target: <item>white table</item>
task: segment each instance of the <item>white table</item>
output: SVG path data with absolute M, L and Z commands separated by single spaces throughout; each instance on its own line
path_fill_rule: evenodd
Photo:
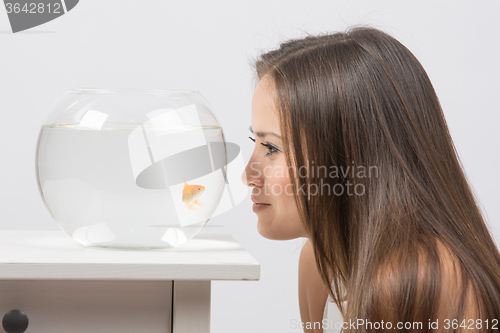
M 211 280 L 260 280 L 260 264 L 238 244 L 230 234 L 203 229 L 197 236 L 178 248 L 153 250 L 129 250 L 90 248 L 83 247 L 62 231 L 0 231 L 0 321 L 8 311 L 15 309 L 23 311 L 30 320 L 26 332 L 45 333 L 87 333 L 91 332 L 136 333 L 205 333 L 210 331 Z

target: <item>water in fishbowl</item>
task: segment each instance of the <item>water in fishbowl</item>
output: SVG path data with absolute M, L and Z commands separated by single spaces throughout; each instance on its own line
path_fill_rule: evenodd
M 37 159 L 39 188 L 47 208 L 57 223 L 77 241 L 86 246 L 129 248 L 162 248 L 180 245 L 197 233 L 207 222 L 214 212 L 222 194 L 225 182 L 224 177 L 226 159 L 222 129 L 216 126 L 187 127 L 179 129 L 151 127 L 147 124 L 92 128 L 71 124 L 47 124 L 42 127 L 39 138 L 39 149 Z

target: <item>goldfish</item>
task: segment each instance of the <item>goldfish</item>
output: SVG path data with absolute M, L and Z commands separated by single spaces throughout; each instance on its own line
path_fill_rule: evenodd
M 205 190 L 205 187 L 201 185 L 190 185 L 184 180 L 184 187 L 182 191 L 182 202 L 186 204 L 183 208 L 187 207 L 189 211 L 190 210 L 197 211 L 196 207 L 194 206 L 195 204 L 201 207 L 203 207 L 203 203 L 202 205 L 198 198 L 202 195 Z

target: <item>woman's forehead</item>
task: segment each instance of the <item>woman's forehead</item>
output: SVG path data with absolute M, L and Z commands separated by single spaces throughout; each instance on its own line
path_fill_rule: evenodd
M 257 86 L 252 99 L 252 123 L 251 127 L 254 132 L 274 132 L 279 135 L 280 131 L 279 126 L 279 117 L 276 108 L 273 93 L 274 88 L 269 79 L 262 79 Z
M 252 100 L 252 108 L 256 107 L 260 109 L 275 109 L 274 90 L 274 86 L 270 78 L 264 77 L 258 84 L 254 92 Z

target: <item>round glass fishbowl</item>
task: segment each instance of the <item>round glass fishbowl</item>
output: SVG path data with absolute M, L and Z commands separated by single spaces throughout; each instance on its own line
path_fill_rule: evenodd
M 125 248 L 162 248 L 179 246 L 197 234 L 208 221 L 216 209 L 224 189 L 226 164 L 226 153 L 223 133 L 205 98 L 198 91 L 166 90 L 140 90 L 76 88 L 65 92 L 54 104 L 51 112 L 42 125 L 38 138 L 36 162 L 37 179 L 40 193 L 48 210 L 59 226 L 78 242 L 86 246 Z

